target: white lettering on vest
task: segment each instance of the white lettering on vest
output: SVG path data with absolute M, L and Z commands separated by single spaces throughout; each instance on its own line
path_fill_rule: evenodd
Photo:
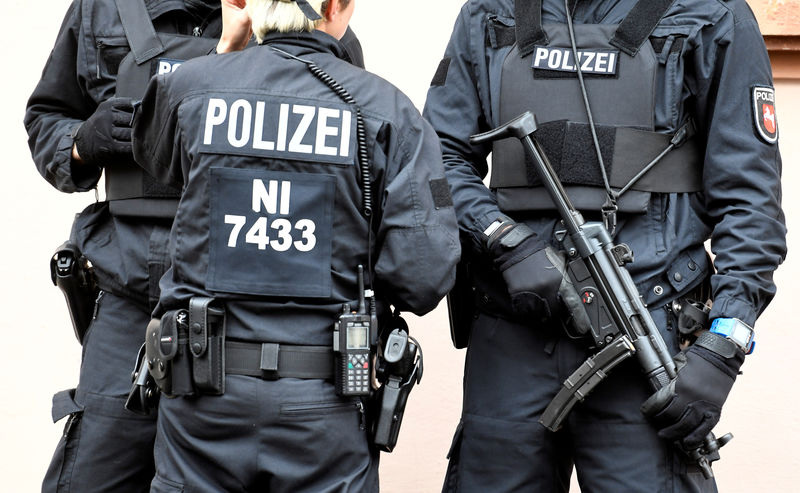
M 575 57 L 571 49 L 567 48 L 540 46 L 535 46 L 531 68 L 569 72 L 577 72 Z M 600 49 L 593 50 L 586 49 L 578 51 L 577 62 L 580 66 L 581 72 L 589 74 L 612 75 L 616 74 L 617 68 L 618 53 L 616 50 Z
M 259 100 L 256 104 L 256 110 L 253 140 L 253 146 L 255 149 L 268 150 L 274 150 L 275 146 L 275 143 L 271 141 L 264 141 L 262 137 L 263 135 L 263 131 L 265 107 L 265 103 Z
M 220 125 L 224 122 L 227 112 L 227 104 L 223 99 L 215 98 L 211 98 L 209 101 L 206 116 L 203 144 L 206 145 L 210 145 L 212 141 L 213 127 Z
M 351 152 L 350 142 L 352 135 L 352 114 L 349 110 L 304 104 L 280 103 L 246 99 L 242 98 L 229 102 L 222 98 L 210 97 L 206 109 L 202 144 L 208 146 L 228 145 L 237 149 L 250 147 L 255 150 L 335 157 L 349 157 Z
M 295 130 L 289 144 L 289 152 L 305 153 L 312 154 L 312 145 L 301 144 L 302 140 L 305 136 L 308 129 L 314 117 L 314 114 L 317 108 L 312 106 L 300 105 L 293 105 L 292 112 L 295 114 L 301 114 L 302 118 Z
M 278 180 L 269 180 L 268 187 L 264 184 L 263 180 L 257 179 L 253 179 L 252 190 L 252 210 L 260 214 L 262 205 L 268 214 L 274 214 L 278 213 L 278 203 L 280 198 L 280 214 L 285 215 L 289 214 L 291 187 L 291 182 L 287 181 L 281 181 L 280 194 L 278 192 Z
M 166 59 L 158 59 L 156 73 L 158 75 L 171 73 L 175 71 L 175 70 L 184 62 L 180 60 Z
M 560 62 L 563 52 L 559 50 L 551 50 L 550 54 L 548 58 L 548 68 L 555 70 L 559 69 Z
M 248 143 L 250 136 L 252 109 L 249 102 L 242 99 L 238 99 L 230 106 L 230 118 L 227 135 L 229 143 L 234 147 L 240 148 Z M 241 118 L 242 122 L 241 137 L 237 138 L 236 132 L 239 127 L 240 109 L 242 114 Z
M 596 54 L 592 52 L 585 52 L 578 55 L 583 57 L 583 61 L 581 65 L 581 70 L 586 72 L 590 72 L 593 70 L 593 66 L 591 64 Z

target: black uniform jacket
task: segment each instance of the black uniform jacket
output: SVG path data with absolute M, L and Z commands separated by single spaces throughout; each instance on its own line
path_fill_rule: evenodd
M 173 267 L 161 281 L 162 297 L 158 312 L 184 306 L 195 295 L 214 296 L 226 302 L 228 336 L 236 339 L 323 345 L 331 343 L 331 328 L 344 303 L 353 303 L 358 297 L 356 274 L 358 264 L 367 268 L 379 298 L 403 310 L 421 314 L 433 309 L 453 284 L 454 266 L 459 256 L 457 224 L 444 175 L 438 138 L 407 97 L 386 81 L 344 61 L 343 47 L 332 37 L 320 31 L 310 33 L 272 34 L 262 44 L 239 52 L 190 60 L 173 73 L 152 79 L 134 125 L 134 156 L 160 182 L 184 187 L 171 238 Z M 372 235 L 362 207 L 363 189 L 359 186 L 357 107 L 363 116 L 373 205 Z M 338 93 L 311 72 L 305 61 L 313 62 L 345 90 Z

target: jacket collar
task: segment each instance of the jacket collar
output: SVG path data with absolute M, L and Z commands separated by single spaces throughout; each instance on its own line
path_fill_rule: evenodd
M 345 48 L 338 40 L 326 33 L 318 30 L 310 32 L 297 32 L 287 33 L 271 32 L 266 35 L 261 44 L 266 45 L 273 46 L 296 56 L 301 56 L 313 53 L 326 53 L 331 54 L 347 62 L 352 63 Z

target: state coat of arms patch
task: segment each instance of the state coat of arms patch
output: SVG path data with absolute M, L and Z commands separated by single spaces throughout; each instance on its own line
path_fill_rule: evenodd
M 773 144 L 777 142 L 778 134 L 775 106 L 774 88 L 770 87 L 756 86 L 752 90 L 752 101 L 754 124 L 759 136 L 768 143 Z

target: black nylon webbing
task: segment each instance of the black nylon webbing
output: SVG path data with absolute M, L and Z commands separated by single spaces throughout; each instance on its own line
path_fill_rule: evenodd
M 332 348 L 325 346 L 299 346 L 293 345 L 253 343 L 227 340 L 225 349 L 226 373 L 245 375 L 268 379 L 283 378 L 327 379 L 333 378 L 334 362 Z M 268 359 L 276 358 L 275 364 L 265 368 L 263 355 L 265 351 L 272 356 Z
M 548 44 L 548 38 L 542 26 L 542 0 L 515 0 L 514 12 L 516 31 L 516 38 L 520 56 L 524 57 L 531 53 L 537 44 Z
M 143 0 L 116 0 L 116 5 L 125 33 L 136 63 L 140 65 L 165 51 L 164 47 L 157 35 L 145 6 Z
M 664 15 L 674 2 L 674 0 L 639 0 L 620 24 L 609 43 L 631 56 L 635 56 L 642 45 L 648 38 Z

